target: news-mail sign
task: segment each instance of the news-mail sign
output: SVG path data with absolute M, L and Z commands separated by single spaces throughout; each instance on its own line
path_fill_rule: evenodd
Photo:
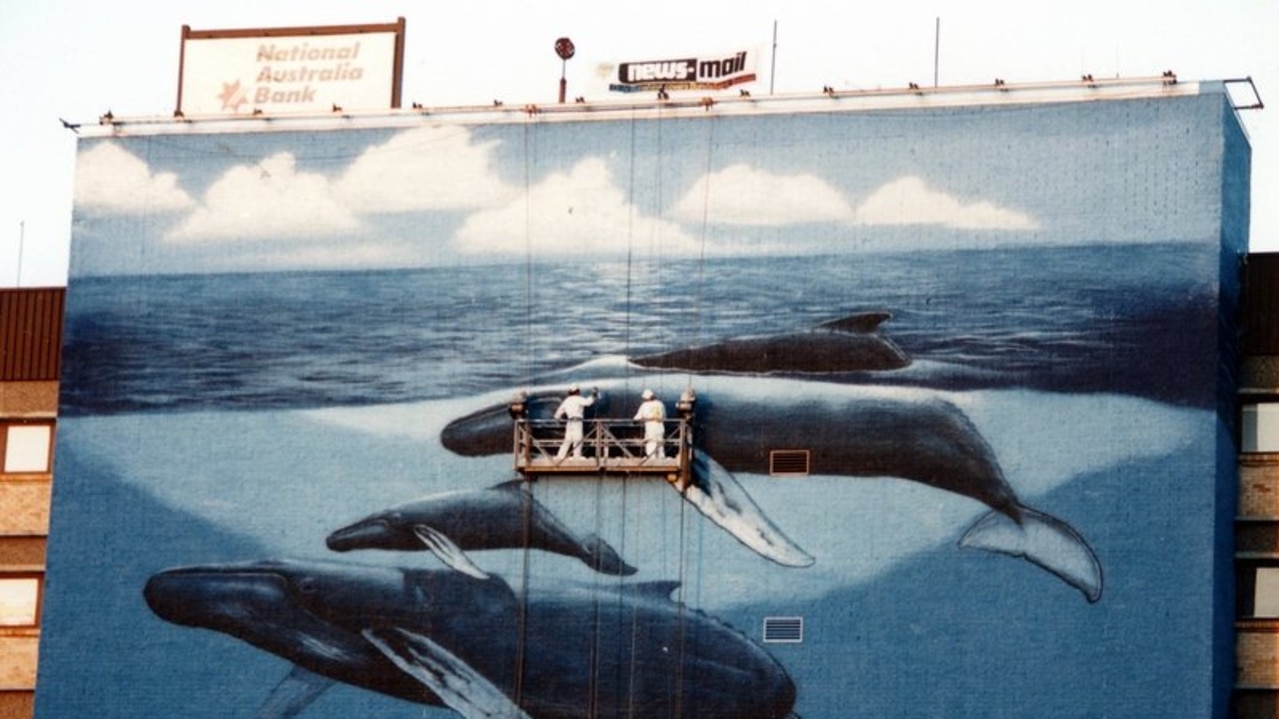
M 384 24 L 228 30 L 196 30 L 183 26 L 177 111 L 184 116 L 330 112 L 337 108 L 352 110 L 399 108 L 402 78 L 405 20 L 400 17 L 396 23 Z
M 637 62 L 627 62 L 619 64 L 617 80 L 609 86 L 610 91 L 627 92 L 667 90 L 719 90 L 756 80 L 756 51 L 745 50 L 724 55 Z

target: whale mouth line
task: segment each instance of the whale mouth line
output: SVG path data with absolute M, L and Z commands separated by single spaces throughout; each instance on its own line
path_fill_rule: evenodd
M 326 545 L 331 551 L 344 552 L 360 548 L 375 540 L 384 538 L 391 529 L 387 521 L 381 518 L 363 520 L 332 532 L 326 539 Z
M 286 578 L 268 568 L 252 569 L 241 567 L 217 569 L 194 567 L 168 570 L 151 577 L 144 586 L 143 595 L 148 607 L 158 616 L 173 623 L 191 626 L 209 626 L 210 621 L 240 623 L 256 618 L 267 619 L 272 615 L 270 609 L 288 601 L 289 584 Z

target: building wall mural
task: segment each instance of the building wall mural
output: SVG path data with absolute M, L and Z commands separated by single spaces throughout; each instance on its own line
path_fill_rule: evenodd
M 1223 92 L 1206 90 L 1101 101 L 900 109 L 686 114 L 638 108 L 607 119 L 428 115 L 381 126 L 324 120 L 305 130 L 105 132 L 80 143 L 55 490 L 37 710 L 38 717 L 734 717 L 1210 716 L 1222 698 L 1223 532 L 1219 355 L 1229 260 L 1246 242 L 1247 147 Z M 657 409 L 666 417 L 660 435 L 644 434 Z

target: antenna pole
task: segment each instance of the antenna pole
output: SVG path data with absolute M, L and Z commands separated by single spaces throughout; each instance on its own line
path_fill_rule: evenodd
M 940 17 L 938 16 L 935 21 L 934 61 L 934 87 L 938 87 L 939 77 L 939 56 L 940 34 Z
M 770 61 L 770 78 L 769 95 L 774 94 L 775 71 L 776 65 L 777 41 L 778 23 L 775 19 L 773 26 L 773 32 L 772 51 Z
M 18 251 L 18 260 L 17 267 L 16 286 L 20 287 L 23 262 L 23 256 L 25 232 L 25 219 L 20 222 L 20 229 Z

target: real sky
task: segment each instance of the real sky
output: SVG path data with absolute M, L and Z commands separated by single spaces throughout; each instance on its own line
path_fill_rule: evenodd
M 147 0 L 127 8 L 75 0 L 55 5 L 20 2 L 0 6 L 0 61 L 6 69 L 12 109 L 0 118 L 7 144 L 0 170 L 6 176 L 0 210 L 0 286 L 44 286 L 65 284 L 71 235 L 76 136 L 58 120 L 92 124 L 109 109 L 116 117 L 169 115 L 175 106 L 181 26 L 206 29 L 393 22 L 399 16 L 407 19 L 403 99 L 429 106 L 546 103 L 555 101 L 562 64 L 552 49 L 556 37 L 571 36 L 578 54 L 564 66 L 571 95 L 594 100 L 620 99 L 606 90 L 608 69 L 619 62 L 759 47 L 765 60 L 752 94 L 902 87 L 910 82 L 949 85 L 1077 80 L 1083 73 L 1102 78 L 1153 76 L 1172 69 L 1184 81 L 1252 78 L 1263 102 L 1279 80 L 1279 2 L 1252 0 L 1147 3 L 1057 2 L 900 2 L 874 9 L 841 3 L 707 0 L 693 5 L 662 0 L 614 6 L 573 0 L 552 5 L 486 0 L 446 7 L 371 0 L 357 5 L 336 2 L 170 3 Z M 1240 113 L 1253 145 L 1251 251 L 1279 251 L 1279 208 L 1265 201 L 1279 189 L 1279 122 L 1268 109 Z M 1257 101 L 1247 84 L 1237 84 L 1240 105 Z

